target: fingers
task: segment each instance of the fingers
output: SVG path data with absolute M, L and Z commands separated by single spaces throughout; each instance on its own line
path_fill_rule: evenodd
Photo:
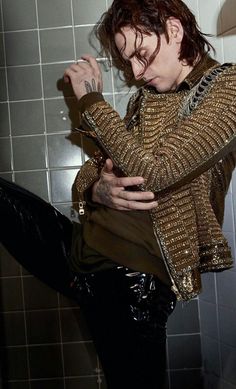
M 65 78 L 70 79 L 71 79 L 74 77 L 76 77 L 76 75 L 81 73 L 81 70 L 83 73 L 89 70 L 90 70 L 91 73 L 90 65 L 87 64 L 87 63 L 80 62 L 80 63 L 71 64 L 68 68 L 65 69 L 64 74 L 64 81 L 65 79 Z M 88 67 L 89 65 L 89 68 Z
M 65 69 L 63 77 L 65 83 L 73 82 L 71 81 L 76 77 L 76 73 L 78 69 L 75 67 L 78 66 L 74 64 L 69 67 Z
M 101 171 L 101 178 L 105 180 L 105 181 L 108 180 L 111 187 L 115 187 L 124 189 L 128 187 L 136 186 L 142 184 L 145 180 L 141 177 L 117 177 L 113 169 L 114 165 L 111 159 L 107 159 L 104 166 Z
M 85 55 L 81 56 L 81 59 L 85 60 L 88 64 L 89 63 L 92 68 L 99 73 L 100 73 L 100 67 L 95 57 L 92 56 L 88 54 L 83 54 Z
M 114 167 L 112 160 L 110 159 L 106 159 L 104 166 L 102 170 L 105 173 L 109 173 L 107 174 L 113 173 L 113 165 Z
M 133 200 L 127 200 L 117 195 L 108 195 L 106 198 L 106 205 L 111 208 L 119 210 L 133 211 L 136 210 L 136 211 L 141 210 L 145 211 L 150 210 L 156 207 L 157 205 L 157 201 L 153 200 L 154 201 L 145 201 L 147 202 L 131 199 Z
M 64 77 L 63 78 L 65 83 L 70 83 L 70 77 L 64 73 Z
M 141 177 L 116 177 L 116 185 L 122 187 L 130 187 L 139 185 L 144 183 L 144 179 Z
M 136 210 L 137 211 L 147 211 L 156 208 L 157 204 L 157 202 L 155 201 L 147 203 L 140 202 L 136 201 L 122 201 L 118 203 L 117 203 L 115 207 L 115 209 L 119 210 L 132 211 Z
M 108 158 L 107 158 L 105 162 L 104 166 L 101 172 L 101 176 L 104 173 L 113 174 L 114 179 L 113 182 L 113 186 L 122 187 L 122 188 L 136 186 L 141 184 L 144 183 L 144 179 L 141 177 L 120 177 L 116 176 L 113 170 L 114 165 L 112 160 Z
M 82 57 L 83 61 L 80 61 L 69 66 L 64 72 L 64 83 L 71 83 L 74 92 L 78 100 L 85 95 L 92 92 L 98 92 L 102 93 L 103 86 L 102 77 L 102 73 L 99 65 L 94 57 L 86 54 Z
M 154 193 L 150 192 L 134 191 L 128 191 L 124 190 L 119 192 L 119 197 L 125 200 L 130 201 L 140 201 L 144 202 L 146 201 L 150 201 L 154 200 L 155 196 Z
M 153 199 L 155 198 L 154 194 L 151 192 L 141 192 L 137 191 L 137 192 L 121 190 L 118 193 L 117 189 L 113 189 L 110 194 L 110 201 L 116 209 L 121 209 L 120 207 L 127 210 L 150 210 L 156 207 L 157 205 L 157 201 Z
M 65 83 L 70 83 L 71 73 L 70 68 L 66 68 L 68 69 L 65 69 L 63 77 Z

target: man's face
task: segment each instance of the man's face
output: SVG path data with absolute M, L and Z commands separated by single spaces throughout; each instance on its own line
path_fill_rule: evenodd
M 170 39 L 168 43 L 164 34 L 160 35 L 160 48 L 152 62 L 148 65 L 146 69 L 144 63 L 140 62 L 138 58 L 134 55 L 135 48 L 137 48 L 141 57 L 148 61 L 157 46 L 158 38 L 156 34 L 146 35 L 141 36 L 140 33 L 136 38 L 136 34 L 134 30 L 127 26 L 122 29 L 124 36 L 120 33 L 115 34 L 115 42 L 118 49 L 121 53 L 124 59 L 130 62 L 134 76 L 136 80 L 145 79 L 148 85 L 155 87 L 160 92 L 166 92 L 175 90 L 178 85 L 183 81 L 192 68 L 178 59 L 181 42 L 177 35 L 176 30 L 173 34 L 169 34 Z

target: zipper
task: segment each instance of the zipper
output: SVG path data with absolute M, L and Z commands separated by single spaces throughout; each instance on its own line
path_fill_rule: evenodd
M 181 295 L 177 286 L 172 276 L 164 254 L 159 238 L 155 230 L 155 228 L 153 228 L 154 234 L 157 242 L 159 246 L 160 250 L 163 260 L 165 266 L 168 274 L 172 283 L 171 290 L 176 294 L 177 298 L 181 298 Z

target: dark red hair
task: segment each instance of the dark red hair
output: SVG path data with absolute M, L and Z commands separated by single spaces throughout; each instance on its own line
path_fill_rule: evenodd
M 146 34 L 155 33 L 158 39 L 163 32 L 166 37 L 167 41 L 169 41 L 166 22 L 171 17 L 177 18 L 181 23 L 184 29 L 184 33 L 179 56 L 179 60 L 185 60 L 190 67 L 195 63 L 196 59 L 201 58 L 204 54 L 212 49 L 214 50 L 210 43 L 206 39 L 204 34 L 199 30 L 195 17 L 188 7 L 180 0 L 114 0 L 110 8 L 102 16 L 95 28 L 95 33 L 101 44 L 103 50 L 108 58 L 112 57 L 117 67 L 123 71 L 126 79 L 130 81 L 133 77 L 131 66 L 125 61 L 116 46 L 114 37 L 117 32 L 122 33 L 121 29 L 127 26 L 131 27 L 136 33 L 136 37 L 141 34 Z M 143 62 L 146 67 L 152 62 L 159 50 L 160 42 L 159 38 L 157 46 L 148 62 L 139 55 L 139 51 L 137 46 L 135 47 L 136 55 L 140 62 Z

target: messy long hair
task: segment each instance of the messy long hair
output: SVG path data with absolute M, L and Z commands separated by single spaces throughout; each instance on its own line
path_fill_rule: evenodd
M 136 33 L 136 38 L 134 50 L 137 58 L 144 66 L 143 74 L 147 67 L 154 59 L 160 48 L 160 35 L 164 34 L 168 43 L 169 39 L 167 29 L 167 23 L 168 18 L 173 17 L 179 19 L 183 27 L 184 32 L 179 55 L 179 60 L 184 60 L 188 65 L 193 66 L 198 58 L 200 58 L 209 51 L 214 49 L 206 38 L 207 35 L 202 33 L 197 24 L 195 17 L 188 7 L 180 0 L 114 0 L 110 8 L 103 15 L 95 27 L 94 31 L 96 36 L 100 42 L 103 54 L 108 58 L 112 58 L 115 65 L 118 69 L 123 71 L 126 80 L 131 81 L 133 77 L 131 65 L 122 57 L 122 53 L 117 49 L 114 38 L 116 33 L 120 33 L 123 35 L 125 43 L 123 49 L 125 50 L 126 41 L 125 37 L 122 33 L 122 28 L 129 26 Z M 157 37 L 157 44 L 152 54 L 148 60 L 142 57 L 139 52 L 139 48 L 142 43 L 143 35 L 150 35 L 150 33 L 155 33 Z M 137 37 L 141 37 L 138 42 L 137 41 Z

